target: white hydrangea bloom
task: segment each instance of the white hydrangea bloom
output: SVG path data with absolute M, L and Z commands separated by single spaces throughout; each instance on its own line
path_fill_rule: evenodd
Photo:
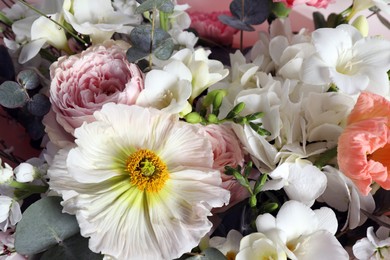
M 129 106 L 110 103 L 103 106 L 102 110 L 95 113 L 96 122 L 84 124 L 75 130 L 75 146 L 60 150 L 48 171 L 50 188 L 63 196 L 64 211 L 77 216 L 82 236 L 89 237 L 89 246 L 92 251 L 101 253 L 116 259 L 174 259 L 196 247 L 201 239 L 210 229 L 212 225 L 208 218 L 211 214 L 210 210 L 214 207 L 219 207 L 229 202 L 229 191 L 221 188 L 221 177 L 219 171 L 212 170 L 213 154 L 210 142 L 198 132 L 197 127 L 180 121 L 177 115 L 173 115 L 154 109 L 146 109 L 135 105 Z

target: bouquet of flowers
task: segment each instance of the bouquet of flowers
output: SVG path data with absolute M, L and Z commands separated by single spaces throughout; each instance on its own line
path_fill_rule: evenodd
M 335 0 L 232 0 L 229 10 L 217 12 L 193 11 L 185 1 L 161 0 L 49 0 L 36 1 L 3 0 L 4 7 L 0 12 L 0 22 L 3 44 L 0 49 L 0 102 L 3 120 L 16 122 L 24 128 L 36 153 L 25 159 L 5 140 L 0 141 L 0 229 L 1 259 L 344 259 L 390 259 L 390 83 L 390 41 L 379 35 L 370 35 L 366 12 L 389 27 L 386 15 L 390 14 L 389 0 L 353 0 L 347 9 L 325 16 L 320 12 Z M 313 15 L 315 30 L 292 30 L 289 15 L 300 4 L 319 8 Z M 263 26 L 254 44 L 244 48 L 246 32 L 258 29 L 257 25 Z M 1 125 L 1 134 L 10 130 Z M 234 35 L 239 35 L 239 43 L 234 43 Z

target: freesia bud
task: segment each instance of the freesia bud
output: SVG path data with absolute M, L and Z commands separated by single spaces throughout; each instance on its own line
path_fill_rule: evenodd
M 192 112 L 188 114 L 184 117 L 187 122 L 190 123 L 194 124 L 199 123 L 202 121 L 202 118 L 199 113 L 195 112 Z
M 354 20 L 352 24 L 355 28 L 359 30 L 363 37 L 367 37 L 368 35 L 369 29 L 369 25 L 367 19 L 364 15 L 360 15 Z

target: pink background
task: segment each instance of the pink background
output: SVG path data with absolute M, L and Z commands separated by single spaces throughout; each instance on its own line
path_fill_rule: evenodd
M 5 113 L 0 109 L 0 139 L 6 140 L 8 146 L 14 146 L 14 153 L 27 159 L 33 156 L 37 156 L 40 152 L 30 148 L 28 136 L 18 124 L 13 121 L 5 119 Z M 313 12 L 318 10 L 314 8 L 303 5 L 301 5 L 294 8 L 294 11 L 290 14 L 292 29 L 296 31 L 303 27 L 313 30 L 313 24 L 311 18 Z M 181 3 L 187 3 L 192 6 L 193 9 L 206 12 L 229 10 L 229 5 L 232 0 L 177 0 Z M 382 34 L 385 38 L 390 39 L 390 31 L 383 26 L 377 19 L 376 17 L 369 18 L 370 26 L 370 35 Z M 349 6 L 352 2 L 352 0 L 338 0 L 336 4 L 332 4 L 326 9 L 320 9 L 319 11 L 323 13 L 326 16 L 332 12 L 340 12 Z M 256 26 L 257 32 L 245 32 L 244 36 L 246 46 L 253 44 L 257 39 L 259 30 L 267 30 L 266 25 Z M 238 33 L 235 38 L 235 43 L 237 46 L 238 40 Z M 4 8 L 3 3 L 0 2 L 0 9 Z M 37 2 L 40 0 L 33 0 L 32 2 Z M 206 6 L 208 10 L 204 10 Z M 4 149 L 1 146 L 0 149 Z

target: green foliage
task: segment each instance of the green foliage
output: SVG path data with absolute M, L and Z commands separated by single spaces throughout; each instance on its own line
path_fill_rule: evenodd
M 271 7 L 271 11 L 276 17 L 283 18 L 287 17 L 291 11 L 291 9 L 287 7 L 284 3 L 280 2 L 272 2 Z
M 28 90 L 32 90 L 38 87 L 40 84 L 39 76 L 32 70 L 23 70 L 18 74 L 16 79 L 19 84 L 24 88 Z
M 313 19 L 315 27 L 315 29 L 324 28 L 334 28 L 341 24 L 343 24 L 348 23 L 346 19 L 343 14 L 341 14 L 331 13 L 326 20 L 324 16 L 322 13 L 318 12 L 313 12 Z
M 24 88 L 17 83 L 12 81 L 6 81 L 0 85 L 0 105 L 1 105 L 7 108 L 14 108 L 21 107 L 28 101 L 29 97 L 27 93 Z
M 136 8 L 136 13 L 142 13 L 150 11 L 158 10 L 167 13 L 172 13 L 174 9 L 174 5 L 171 0 L 146 0 L 141 3 L 141 5 Z
M 27 102 L 27 109 L 32 115 L 37 116 L 43 116 L 47 114 L 49 112 L 51 105 L 50 101 L 48 97 L 40 93 L 38 93 L 32 97 L 32 99 Z
M 76 218 L 73 216 L 62 212 L 62 207 L 60 203 L 62 199 L 59 197 L 47 197 L 39 200 L 28 207 L 23 214 L 22 220 L 18 223 L 15 234 L 15 247 L 18 253 L 25 255 L 33 255 L 44 251 L 56 245 L 63 243 L 66 239 L 71 237 L 79 232 L 79 227 Z
M 250 25 L 255 25 L 260 24 L 267 20 L 270 14 L 269 1 L 267 0 L 233 0 L 230 6 L 230 10 L 233 16 L 229 16 L 223 15 L 219 16 L 219 20 L 223 23 L 228 25 L 234 28 L 244 31 L 254 31 L 254 28 Z

